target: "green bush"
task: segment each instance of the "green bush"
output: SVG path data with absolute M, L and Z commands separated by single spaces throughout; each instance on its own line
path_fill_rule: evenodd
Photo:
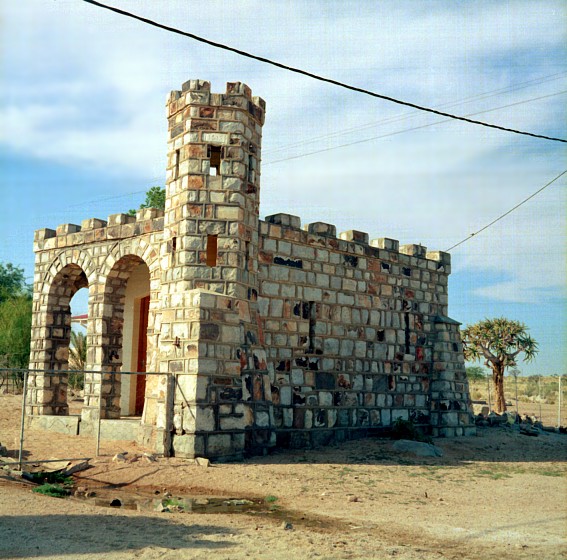
M 429 443 L 432 443 L 432 440 L 429 436 L 422 434 L 411 420 L 405 420 L 400 417 L 398 417 L 392 425 L 391 435 L 392 439 L 400 440 L 401 439 L 411 440 Z
M 264 501 L 267 503 L 273 503 L 277 501 L 278 501 L 279 498 L 273 495 L 269 495 L 265 497 Z
M 60 484 L 45 483 L 33 489 L 33 492 L 42 494 L 48 496 L 52 497 L 63 498 L 70 495 L 71 491 Z
M 73 485 L 73 478 L 65 475 L 60 472 L 37 472 L 33 473 L 27 473 L 26 476 L 27 479 L 38 484 L 58 484 L 63 485 L 68 487 Z

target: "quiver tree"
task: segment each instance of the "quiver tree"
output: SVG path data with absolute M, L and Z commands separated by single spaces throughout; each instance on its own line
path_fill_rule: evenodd
M 523 353 L 523 361 L 531 361 L 537 353 L 538 345 L 527 333 L 527 328 L 523 323 L 502 318 L 487 319 L 465 328 L 461 333 L 464 350 L 464 356 L 467 361 L 485 360 L 485 364 L 492 370 L 492 374 L 496 396 L 495 406 L 498 413 L 503 413 L 506 409 L 504 393 L 504 374 L 507 367 L 515 367 L 517 363 L 517 357 Z

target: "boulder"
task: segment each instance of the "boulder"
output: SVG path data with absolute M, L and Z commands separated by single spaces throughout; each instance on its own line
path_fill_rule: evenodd
M 198 458 L 195 458 L 195 463 L 199 466 L 207 468 L 210 466 L 210 462 L 209 459 L 200 457 L 196 457 Z
M 443 456 L 442 450 L 431 444 L 409 440 L 396 440 L 392 446 L 395 451 L 414 454 L 419 457 L 439 457 Z

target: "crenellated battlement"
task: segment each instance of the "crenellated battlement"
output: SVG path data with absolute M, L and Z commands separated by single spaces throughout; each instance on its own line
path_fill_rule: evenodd
M 182 118 L 174 120 L 174 125 L 190 118 L 187 124 L 187 130 L 197 131 L 202 130 L 212 130 L 211 125 L 216 118 L 220 121 L 215 129 L 224 133 L 222 123 L 225 119 L 229 121 L 234 120 L 235 110 L 246 111 L 260 126 L 264 124 L 266 105 L 265 101 L 257 96 L 252 96 L 252 91 L 247 85 L 240 82 L 227 82 L 225 93 L 211 93 L 211 82 L 200 80 L 189 80 L 183 84 L 181 90 L 172 90 L 166 99 L 167 113 L 171 124 L 171 118 L 178 116 Z M 174 138 L 181 133 L 181 129 L 170 126 L 170 137 Z
M 290 239 L 299 243 L 325 248 L 336 251 L 412 265 L 450 274 L 451 254 L 440 251 L 427 251 L 427 247 L 420 244 L 410 244 L 400 245 L 398 240 L 387 238 L 380 238 L 369 240 L 369 233 L 354 230 L 350 230 L 337 234 L 335 225 L 322 222 L 315 222 L 301 226 L 301 219 L 297 216 L 283 213 L 279 213 L 265 217 L 264 221 L 260 222 L 261 234 Z
M 74 246 L 83 244 L 138 236 L 144 234 L 162 232 L 164 227 L 164 211 L 154 208 L 144 208 L 137 211 L 135 216 L 122 213 L 109 215 L 107 220 L 92 218 L 83 220 L 80 225 L 68 223 L 59 225 L 56 229 L 44 228 L 35 231 L 34 238 L 34 251 L 39 251 Z

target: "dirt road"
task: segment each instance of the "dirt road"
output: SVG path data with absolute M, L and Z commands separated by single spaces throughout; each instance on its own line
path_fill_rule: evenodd
M 30 486 L 0 479 L 0 558 L 149 559 L 222 558 L 390 558 L 434 560 L 479 558 L 518 559 L 558 559 L 567 556 L 567 437 L 551 433 L 532 438 L 506 428 L 485 428 L 474 438 L 436 441 L 445 454 L 437 458 L 419 458 L 393 451 L 391 441 L 371 439 L 320 450 L 282 452 L 240 463 L 201 467 L 176 458 L 155 461 L 113 462 L 110 454 L 123 449 L 131 459 L 143 451 L 127 441 L 105 445 L 102 450 L 110 455 L 91 461 L 94 467 L 81 473 L 76 483 L 106 499 L 136 497 L 141 501 L 153 498 L 197 496 L 255 499 L 263 504 L 259 511 L 244 513 L 161 513 L 145 505 L 140 511 L 96 506 L 93 500 L 54 499 L 31 493 Z M 26 449 L 32 459 L 51 457 L 64 450 L 83 456 L 92 456 L 92 440 L 37 431 L 26 435 Z M 17 397 L 0 396 L 0 441 L 10 449 L 18 430 Z

